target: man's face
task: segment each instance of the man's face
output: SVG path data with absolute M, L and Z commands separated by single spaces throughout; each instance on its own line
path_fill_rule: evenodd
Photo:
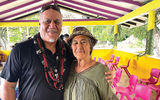
M 62 28 L 62 17 L 60 13 L 55 10 L 51 9 L 49 9 L 45 11 L 40 15 L 39 25 L 40 31 L 40 35 L 43 41 L 44 40 L 46 42 L 55 42 L 58 38 L 61 32 Z

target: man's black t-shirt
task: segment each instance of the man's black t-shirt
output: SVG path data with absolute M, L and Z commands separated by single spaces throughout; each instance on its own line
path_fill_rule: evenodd
M 2 69 L 1 77 L 5 79 L 10 82 L 17 82 L 19 78 L 19 93 L 18 100 L 63 100 L 63 92 L 65 91 L 59 91 L 50 87 L 47 82 L 45 78 L 44 69 L 43 65 L 42 65 L 39 57 L 36 53 L 35 46 L 33 42 L 33 39 L 23 42 L 18 44 L 14 47 L 9 56 L 7 60 L 3 70 Z M 67 56 L 66 60 L 67 65 L 63 76 L 64 84 L 67 79 L 69 73 L 70 67 L 71 64 L 74 59 L 73 55 L 70 49 L 66 43 L 65 47 L 66 45 L 67 53 L 66 51 Z M 53 64 L 55 61 L 55 54 L 52 54 L 49 50 L 47 51 L 50 56 L 50 58 L 53 58 Z M 57 51 L 55 52 L 59 52 L 61 51 Z

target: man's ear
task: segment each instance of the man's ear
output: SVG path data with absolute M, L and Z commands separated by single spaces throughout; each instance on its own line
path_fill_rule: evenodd
M 39 30 L 40 28 L 40 21 L 39 23 Z

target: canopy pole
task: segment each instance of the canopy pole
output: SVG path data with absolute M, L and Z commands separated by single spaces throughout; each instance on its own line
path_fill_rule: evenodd
M 153 46 L 154 48 L 154 42 L 153 44 L 154 38 L 153 39 L 154 34 L 155 22 L 155 12 L 157 11 L 149 11 L 148 25 L 148 30 L 146 38 L 146 47 L 145 54 L 152 55 L 153 53 L 153 48 L 154 50 Z
M 114 47 L 112 48 L 116 49 L 117 47 L 117 39 L 118 33 L 117 35 L 118 31 L 118 25 L 114 25 Z
M 73 30 L 73 26 L 70 26 L 70 34 L 72 34 Z

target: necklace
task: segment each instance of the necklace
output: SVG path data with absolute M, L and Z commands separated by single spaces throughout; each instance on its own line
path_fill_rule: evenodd
M 35 35 L 33 39 L 34 39 L 34 43 L 36 48 L 36 53 L 39 57 L 43 66 L 44 66 L 45 77 L 47 82 L 51 88 L 54 88 L 61 91 L 62 90 L 64 89 L 63 82 L 63 74 L 65 70 L 64 65 L 65 59 L 64 55 L 65 49 L 63 44 L 59 39 L 57 42 L 56 49 L 58 53 L 56 56 L 56 60 L 55 63 L 57 64 L 53 65 L 49 62 L 47 58 L 48 58 L 45 52 L 45 47 L 43 43 L 43 41 L 40 37 L 40 34 L 36 34 L 38 35 Z

